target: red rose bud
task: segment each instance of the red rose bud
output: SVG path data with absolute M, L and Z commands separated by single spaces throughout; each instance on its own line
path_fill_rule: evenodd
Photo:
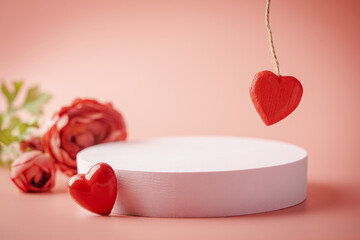
M 56 169 L 54 164 L 48 154 L 45 154 L 39 151 L 30 151 L 24 153 L 17 158 L 12 164 L 10 175 L 11 180 L 13 181 L 18 188 L 25 192 L 40 192 L 47 191 L 54 187 L 55 183 L 55 173 Z
M 121 114 L 113 108 L 113 107 L 110 103 L 102 104 L 94 100 L 86 99 L 76 99 L 71 106 L 63 107 L 58 114 L 55 115 L 54 123 L 50 129 L 44 135 L 43 140 L 45 149 L 53 158 L 58 165 L 61 171 L 70 176 L 71 176 L 77 173 L 76 155 L 81 150 L 87 147 L 101 143 L 120 141 L 125 140 L 127 135 L 125 122 Z
M 43 143 L 41 138 L 37 137 L 31 137 L 30 139 L 21 141 L 20 144 L 20 148 L 21 152 L 23 152 L 31 150 L 36 150 L 43 151 L 44 149 Z

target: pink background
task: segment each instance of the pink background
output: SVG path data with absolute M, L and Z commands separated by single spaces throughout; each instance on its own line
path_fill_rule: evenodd
M 116 234 L 124 239 L 134 239 L 142 236 L 162 239 L 205 238 L 210 239 L 273 238 L 360 239 L 360 205 L 359 148 L 360 118 L 360 82 L 357 75 L 360 62 L 360 1 L 273 0 L 270 17 L 282 74 L 295 76 L 302 82 L 304 89 L 303 101 L 291 116 L 274 126 L 266 127 L 255 112 L 248 93 L 249 84 L 254 74 L 261 70 L 274 69 L 269 49 L 264 20 L 265 0 L 221 1 L 157 1 L 153 0 L 133 1 L 32 1 L 0 0 L 0 77 L 7 80 L 26 79 L 26 85 L 40 84 L 42 88 L 55 96 L 45 109 L 47 118 L 62 105 L 68 105 L 75 97 L 89 97 L 112 102 L 123 113 L 128 125 L 130 139 L 175 135 L 228 135 L 258 137 L 287 141 L 305 147 L 309 153 L 309 185 L 308 200 L 299 206 L 271 213 L 229 218 L 209 219 L 159 219 L 132 217 L 103 218 L 90 215 L 75 206 L 66 193 L 66 178 L 58 174 L 57 194 L 29 195 L 19 194 L 8 178 L 6 169 L 0 170 L 0 239 L 22 239 L 36 236 L 63 239 L 70 236 L 110 237 Z M 1 109 L 5 102 L 1 97 Z

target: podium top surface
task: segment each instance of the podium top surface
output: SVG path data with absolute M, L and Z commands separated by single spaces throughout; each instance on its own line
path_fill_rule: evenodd
M 198 172 L 229 171 L 262 168 L 276 166 L 290 163 L 304 159 L 307 155 L 307 152 L 301 148 L 291 144 L 275 141 L 249 138 L 231 137 L 172 137 L 170 138 L 162 138 L 139 141 L 131 141 L 108 143 L 96 145 L 79 152 L 76 159 L 91 163 L 104 162 L 108 163 L 115 169 L 134 171 L 151 172 Z

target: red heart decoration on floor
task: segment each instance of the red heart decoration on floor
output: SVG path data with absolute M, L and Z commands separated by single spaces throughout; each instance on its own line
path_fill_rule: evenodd
M 82 207 L 94 213 L 102 215 L 108 215 L 110 214 L 115 202 L 117 194 L 117 182 L 115 173 L 111 166 L 105 163 L 98 163 L 91 168 L 87 174 L 79 174 L 75 175 L 69 180 L 68 185 L 69 192 L 73 199 Z
M 303 89 L 301 83 L 295 78 L 291 76 L 279 76 L 270 71 L 263 71 L 256 74 L 250 88 L 250 95 L 253 103 L 257 111 L 264 123 L 268 126 L 273 124 L 283 119 L 293 112 L 300 102 L 303 93 Z

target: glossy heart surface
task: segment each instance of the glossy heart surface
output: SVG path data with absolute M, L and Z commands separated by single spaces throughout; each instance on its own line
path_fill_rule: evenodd
M 291 76 L 279 76 L 270 71 L 263 71 L 256 74 L 250 88 L 250 96 L 256 110 L 265 124 L 268 126 L 278 122 L 288 116 L 292 112 L 293 112 L 300 102 L 303 92 L 303 88 L 299 80 Z
M 68 183 L 68 189 L 71 196 L 80 206 L 86 209 L 91 212 L 102 215 L 108 215 L 110 214 L 115 202 L 117 193 L 117 182 L 115 173 L 111 166 L 105 163 L 97 163 L 91 168 L 87 174 L 78 174 L 71 177 Z

